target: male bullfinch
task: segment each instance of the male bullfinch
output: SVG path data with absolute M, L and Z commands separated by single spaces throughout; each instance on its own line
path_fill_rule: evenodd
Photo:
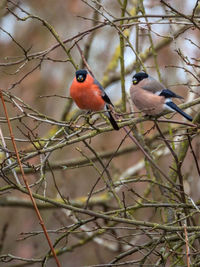
M 106 113 L 105 113 L 114 129 L 119 131 L 119 128 L 111 113 L 109 109 L 109 105 L 113 106 L 109 98 L 105 92 L 104 89 L 100 83 L 89 74 L 88 74 L 87 70 L 81 69 L 83 70 L 80 70 L 76 71 L 76 76 L 74 79 L 70 88 L 70 95 L 75 102 L 77 106 L 81 109 L 85 110 L 94 111 L 106 110 Z
M 192 117 L 187 114 L 179 108 L 176 104 L 172 102 L 171 98 L 178 98 L 182 99 L 182 97 L 176 94 L 170 90 L 165 88 L 164 85 L 157 81 L 152 77 L 146 73 L 144 72 L 139 72 L 134 75 L 132 79 L 132 85 L 130 89 L 130 92 L 131 98 L 133 102 L 139 110 L 143 111 L 145 114 L 150 115 L 157 115 L 161 113 L 162 111 L 166 109 L 175 111 L 179 113 L 188 120 L 192 122 Z

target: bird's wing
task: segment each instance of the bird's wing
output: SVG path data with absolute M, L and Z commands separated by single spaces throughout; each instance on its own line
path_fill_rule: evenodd
M 165 89 L 165 86 L 153 78 L 154 77 L 149 76 L 148 79 L 144 79 L 141 83 L 143 82 L 143 84 L 141 84 L 141 87 L 145 90 L 149 91 L 153 93 L 160 92 Z
M 98 87 L 101 91 L 101 95 L 104 101 L 108 104 L 112 105 L 113 106 L 112 102 L 111 101 L 105 91 L 102 85 L 95 79 L 94 82 Z
M 166 98 L 178 98 L 183 99 L 183 97 L 176 94 L 170 90 L 169 89 L 166 89 L 162 90 L 159 94 L 159 96 L 164 96 Z

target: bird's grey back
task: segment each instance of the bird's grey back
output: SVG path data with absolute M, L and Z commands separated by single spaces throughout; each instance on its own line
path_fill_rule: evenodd
M 141 87 L 146 90 L 154 93 L 161 91 L 166 88 L 165 87 L 165 86 L 159 82 L 149 75 L 148 78 L 141 81 Z

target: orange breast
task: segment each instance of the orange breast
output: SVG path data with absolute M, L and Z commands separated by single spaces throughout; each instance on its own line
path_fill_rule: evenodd
M 75 77 L 70 88 L 70 95 L 75 102 L 77 106 L 81 109 L 94 111 L 98 111 L 104 109 L 105 103 L 106 102 L 102 99 L 101 92 L 101 91 L 96 84 L 93 83 L 92 77 L 87 77 L 85 81 L 83 83 L 77 82 Z

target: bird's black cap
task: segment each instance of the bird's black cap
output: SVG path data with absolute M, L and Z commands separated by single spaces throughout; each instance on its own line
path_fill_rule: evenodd
M 87 70 L 83 69 L 78 70 L 76 72 L 76 76 L 81 75 L 87 75 Z
M 88 72 L 86 71 L 88 70 L 83 69 L 79 69 L 81 70 L 76 71 L 76 80 L 79 82 L 84 82 L 86 78 Z
M 148 74 L 144 72 L 139 72 L 135 74 L 132 79 L 133 84 L 137 84 L 138 83 L 142 80 L 146 78 L 148 78 Z

